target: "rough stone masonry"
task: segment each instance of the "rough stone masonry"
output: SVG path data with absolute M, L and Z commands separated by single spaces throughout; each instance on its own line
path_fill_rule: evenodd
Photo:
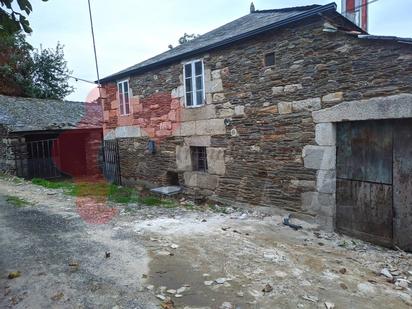
M 314 123 L 312 112 L 322 110 L 342 103 L 412 92 L 412 46 L 395 42 L 363 40 L 344 32 L 328 33 L 323 32 L 324 18 L 319 16 L 303 22 L 194 57 L 204 60 L 206 103 L 203 107 L 189 109 L 184 107 L 183 61 L 130 77 L 130 86 L 132 93 L 132 115 L 119 116 L 115 82 L 104 85 L 107 100 L 104 105 L 106 139 L 117 138 L 119 142 L 121 174 L 124 184 L 166 185 L 169 181 L 168 174 L 176 173 L 187 194 L 220 202 L 241 205 L 264 206 L 270 209 L 282 209 L 316 215 L 329 226 L 333 226 L 335 143 L 335 133 L 333 124 Z M 190 153 L 190 146 L 206 146 L 209 168 L 207 173 L 193 171 Z M 264 67 L 264 56 L 272 51 L 276 54 L 275 66 Z M 147 142 L 150 138 L 156 140 L 157 151 L 154 155 L 147 152 Z

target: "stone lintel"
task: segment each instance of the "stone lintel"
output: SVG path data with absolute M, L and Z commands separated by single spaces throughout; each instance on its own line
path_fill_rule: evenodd
M 348 121 L 371 120 L 389 119 L 412 118 L 412 94 L 403 94 L 395 95 L 384 97 L 379 97 L 356 101 L 344 102 L 330 108 L 312 112 L 313 119 L 315 123 L 336 122 Z

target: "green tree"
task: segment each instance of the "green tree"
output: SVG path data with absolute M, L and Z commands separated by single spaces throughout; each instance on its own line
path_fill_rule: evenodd
M 32 46 L 26 42 L 25 37 L 23 34 L 18 33 L 14 35 L 0 34 L 0 93 L 3 94 L 13 96 L 26 96 L 31 92 L 32 78 L 32 74 L 34 63 L 31 54 L 33 50 Z
M 62 99 L 73 92 L 74 88 L 69 85 L 68 81 L 72 72 L 67 69 L 67 62 L 64 57 L 63 47 L 59 42 L 55 49 L 51 49 L 35 50 L 32 55 L 34 64 L 33 66 L 32 79 L 32 96 L 40 98 Z
M 32 31 L 29 22 L 27 18 L 32 11 L 32 6 L 29 0 L 0 0 L 0 33 L 4 33 L 13 34 L 22 30 L 27 33 L 31 33 Z M 45 2 L 49 0 L 41 0 Z
M 67 63 L 64 58 L 63 46 L 59 44 L 53 49 L 35 50 L 30 44 L 26 42 L 25 35 L 21 33 L 10 35 L 4 34 L 0 35 L 0 93 L 5 95 L 57 99 L 62 99 L 75 90 L 68 83 L 70 72 L 67 67 Z

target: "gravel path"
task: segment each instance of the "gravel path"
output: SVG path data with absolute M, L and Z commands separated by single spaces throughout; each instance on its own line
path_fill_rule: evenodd
M 282 225 L 280 217 L 253 212 L 246 213 L 234 210 L 231 214 L 221 214 L 208 211 L 195 211 L 182 207 L 170 209 L 137 205 L 111 205 L 118 213 L 109 223 L 97 225 L 86 223 L 76 205 L 76 200 L 57 190 L 49 190 L 25 182 L 16 184 L 12 181 L 0 180 L 0 296 L 0 308 L 159 308 L 170 297 L 175 305 L 164 308 L 234 308 L 340 308 L 409 308 L 412 304 L 412 293 L 407 281 L 412 279 L 412 255 L 389 250 L 331 233 L 322 233 L 316 226 L 300 221 L 294 221 L 303 226 L 303 230 L 295 231 Z M 7 201 L 7 196 L 18 196 L 32 204 L 18 207 Z M 21 276 L 15 279 L 6 279 L 11 271 L 21 271 Z M 384 267 L 393 275 L 392 281 L 379 273 Z M 106 252 L 110 252 L 110 257 L 106 258 Z

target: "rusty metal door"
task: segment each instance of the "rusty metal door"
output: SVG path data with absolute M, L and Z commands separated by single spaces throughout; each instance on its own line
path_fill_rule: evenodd
M 18 155 L 16 155 L 16 170 L 18 176 L 30 179 L 35 178 L 42 178 L 47 179 L 58 178 L 62 176 L 62 174 L 59 168 L 60 160 L 60 145 L 58 139 L 47 139 L 41 140 L 27 142 L 19 149 L 24 149 L 24 151 L 20 151 Z
M 412 251 L 412 122 L 411 118 L 406 120 L 397 121 L 394 127 L 394 151 L 393 174 L 393 185 L 394 189 L 393 193 L 394 213 L 394 244 L 403 249 L 403 250 Z
M 117 140 L 107 140 L 102 144 L 104 145 L 103 150 L 104 166 L 103 164 L 104 170 L 104 175 L 107 180 L 112 183 L 119 185 L 121 185 L 120 161 L 119 158 L 119 148 Z
M 360 122 L 345 122 L 337 125 L 337 193 L 336 226 L 338 231 L 372 242 L 387 246 L 391 246 L 393 238 L 393 189 L 392 184 L 393 128 L 390 121 L 362 121 Z

